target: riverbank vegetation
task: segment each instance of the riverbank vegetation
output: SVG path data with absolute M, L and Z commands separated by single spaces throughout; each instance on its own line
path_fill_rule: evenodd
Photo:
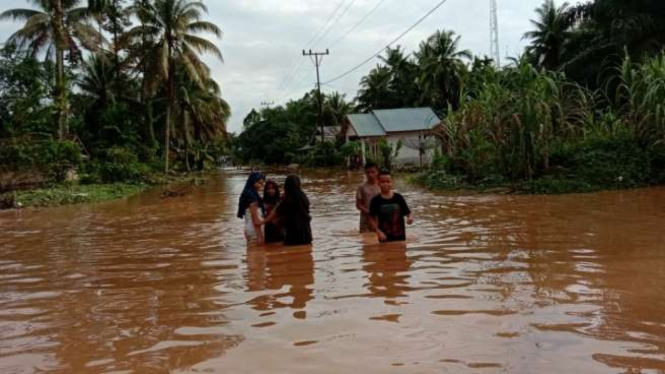
M 0 192 L 47 186 L 57 186 L 62 183 L 88 185 L 109 184 L 109 190 L 133 192 L 132 188 L 115 188 L 116 183 L 142 185 L 164 179 L 163 174 L 202 170 L 212 166 L 230 148 L 225 126 L 231 112 L 202 57 L 207 53 L 221 60 L 221 51 L 206 36 L 221 37 L 221 30 L 217 25 L 203 20 L 208 9 L 202 2 L 191 0 L 136 0 L 80 1 L 51 0 L 30 2 L 34 9 L 10 9 L 1 12 L 0 19 L 17 21 L 17 29 L 0 50 Z
M 358 94 L 352 102 L 337 103 L 343 96 L 335 94 L 325 96 L 326 125 L 344 126 L 341 119 L 346 113 L 405 107 L 431 106 L 443 121 L 431 132 L 440 142 L 430 169 L 415 179 L 433 188 L 499 188 L 528 193 L 559 193 L 635 187 L 665 183 L 665 9 L 660 2 L 652 0 L 628 3 L 615 0 L 596 0 L 572 6 L 565 4 L 558 7 L 549 0 L 536 10 L 532 30 L 523 35 L 528 44 L 522 54 L 500 67 L 491 59 L 479 57 L 460 49 L 460 37 L 449 31 L 438 31 L 421 43 L 416 51 L 409 53 L 400 47 L 387 49 L 377 65 L 360 82 Z M 314 91 L 283 106 L 251 112 L 235 149 L 240 158 L 282 163 L 303 161 L 307 164 L 343 162 L 358 147 L 345 145 L 343 139 L 323 145 L 315 144 L 316 95 Z M 249 145 L 257 140 L 272 151 L 263 153 Z

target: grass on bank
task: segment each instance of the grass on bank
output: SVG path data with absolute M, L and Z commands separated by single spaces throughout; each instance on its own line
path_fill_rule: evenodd
M 205 178 L 201 172 L 177 175 L 151 175 L 147 183 L 119 183 L 97 184 L 58 184 L 29 190 L 8 192 L 0 195 L 0 209 L 29 208 L 43 208 L 67 205 L 86 204 L 116 200 L 132 196 L 153 188 L 162 187 L 164 196 L 169 197 L 178 196 L 188 193 L 189 189 L 182 186 L 197 186 L 205 183 Z
M 136 185 L 130 184 L 116 183 L 114 184 L 69 185 L 59 185 L 48 188 L 42 188 L 24 191 L 17 191 L 4 194 L 0 196 L 0 200 L 6 209 L 13 207 L 20 208 L 37 207 L 39 208 L 89 203 L 94 203 L 119 199 L 139 193 L 150 187 L 149 185 Z

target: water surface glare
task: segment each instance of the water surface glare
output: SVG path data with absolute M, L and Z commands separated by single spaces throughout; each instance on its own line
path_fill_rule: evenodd
M 497 196 L 434 194 L 398 181 L 396 188 L 404 194 L 416 216 L 416 225 L 409 228 L 407 244 L 376 245 L 374 238 L 358 235 L 354 193 L 363 176 L 356 173 L 305 173 L 302 184 L 313 203 L 313 248 L 246 250 L 241 221 L 235 218 L 237 199 L 247 176 L 239 172 L 222 172 L 187 197 L 161 200 L 158 191 L 112 203 L 44 210 L 0 213 L 0 373 L 295 373 L 665 373 L 665 192 L 664 188 L 567 196 Z

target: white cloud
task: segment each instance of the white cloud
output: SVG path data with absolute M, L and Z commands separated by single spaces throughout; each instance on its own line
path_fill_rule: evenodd
M 262 101 L 275 101 L 293 91 L 293 99 L 312 88 L 315 77 L 314 66 L 301 55 L 302 48 L 323 49 L 346 32 L 374 7 L 380 0 L 355 0 L 349 10 L 327 34 L 325 38 L 312 46 L 305 45 L 316 33 L 339 5 L 341 0 L 208 0 L 209 13 L 208 18 L 219 25 L 224 32 L 224 38 L 216 42 L 224 54 L 225 64 L 206 57 L 212 68 L 214 76 L 221 84 L 224 97 L 231 105 L 234 113 L 229 126 L 229 131 L 239 131 L 244 117 L 254 107 L 259 107 Z M 331 55 L 324 60 L 321 72 L 323 81 L 345 71 L 370 56 L 406 29 L 436 4 L 439 0 L 385 0 L 381 7 L 357 30 L 331 50 Z M 407 50 L 414 50 L 422 40 L 438 29 L 449 29 L 461 36 L 461 47 L 480 55 L 487 54 L 489 50 L 489 0 L 450 0 L 399 43 Z M 499 0 L 499 19 L 502 55 L 508 49 L 512 56 L 523 49 L 522 34 L 530 29 L 529 19 L 534 16 L 533 10 L 541 4 L 541 0 Z M 356 95 L 358 81 L 377 63 L 373 62 L 345 78 L 323 88 L 327 91 L 336 90 L 344 92 L 350 100 Z M 3 20 L 0 24 L 0 40 L 5 40 L 18 25 Z M 296 63 L 298 67 L 294 76 L 285 87 L 279 87 Z M 334 21 L 352 0 L 344 0 Z M 14 1 L 12 7 L 21 7 L 20 1 Z

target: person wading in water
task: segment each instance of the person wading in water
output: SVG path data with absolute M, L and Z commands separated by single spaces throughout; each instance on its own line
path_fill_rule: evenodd
M 263 188 L 265 176 L 257 171 L 250 174 L 239 200 L 237 217 L 245 220 L 244 232 L 248 245 L 260 245 L 264 244 L 264 235 L 261 227 L 263 223 L 261 219 L 263 208 L 263 202 L 259 193 Z
M 284 185 L 285 194 L 284 198 L 270 215 L 266 218 L 264 222 L 272 222 L 275 218 L 279 217 L 285 231 L 284 245 L 289 246 L 307 245 L 312 243 L 311 221 L 310 210 L 310 203 L 306 194 L 302 191 L 300 178 L 294 175 L 286 177 Z
M 375 163 L 370 162 L 365 165 L 366 182 L 358 187 L 356 194 L 356 207 L 360 212 L 360 218 L 359 229 L 360 233 L 365 233 L 373 230 L 372 229 L 369 221 L 371 220 L 370 213 L 370 203 L 374 197 L 380 194 L 381 192 L 378 182 L 378 176 L 379 172 L 378 167 Z

